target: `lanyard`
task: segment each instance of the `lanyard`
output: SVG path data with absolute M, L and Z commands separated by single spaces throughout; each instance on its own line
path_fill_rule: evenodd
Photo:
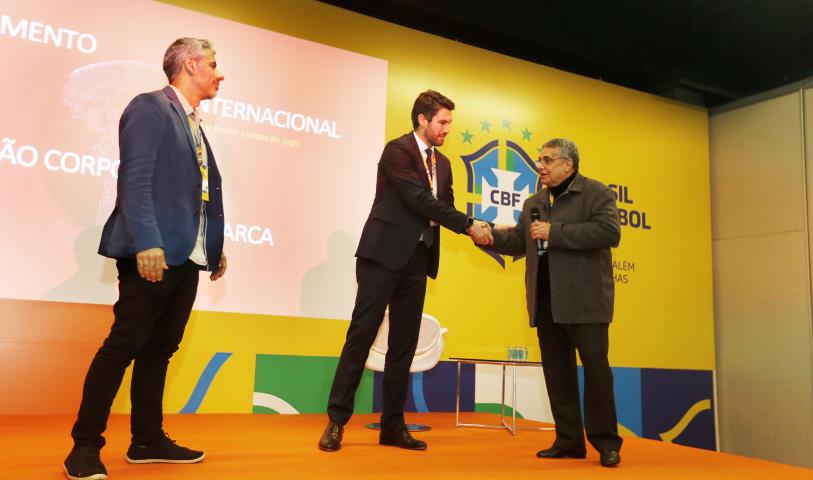
M 201 197 L 204 202 L 210 201 L 209 200 L 208 169 L 207 159 L 203 149 L 202 134 L 199 126 L 194 118 L 191 115 L 187 117 L 195 142 L 197 151 L 198 163 L 202 180 L 202 186 Z

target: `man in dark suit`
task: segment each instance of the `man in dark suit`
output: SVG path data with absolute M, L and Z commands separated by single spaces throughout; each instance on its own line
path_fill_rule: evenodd
M 575 143 L 565 139 L 553 139 L 544 144 L 537 165 L 544 188 L 526 200 L 517 226 L 494 229 L 491 249 L 499 253 L 526 256 L 526 297 L 531 326 L 536 327 L 541 349 L 546 386 L 556 427 L 556 438 L 552 447 L 537 452 L 539 458 L 585 458 L 586 452 L 579 397 L 576 357 L 577 350 L 584 368 L 584 424 L 589 442 L 600 454 L 600 464 L 609 467 L 620 463 L 621 438 L 618 434 L 613 388 L 613 377 L 608 360 L 608 328 L 613 316 L 614 282 L 610 248 L 617 246 L 620 240 L 619 217 L 612 192 L 606 185 L 579 174 L 579 153 Z M 539 220 L 533 221 L 531 214 L 539 212 Z
M 70 479 L 107 479 L 107 473 L 100 459 L 100 449 L 106 444 L 103 436 L 111 406 L 127 366 L 134 360 L 131 390 L 132 413 L 131 418 L 132 440 L 126 458 L 129 463 L 194 463 L 203 460 L 204 453 L 177 445 L 162 429 L 162 402 L 169 359 L 178 348 L 196 296 L 200 269 L 211 271 L 211 281 L 224 275 L 227 264 L 223 253 L 224 225 L 221 178 L 209 144 L 200 127 L 196 109 L 201 100 L 214 98 L 224 77 L 217 70 L 214 48 L 208 40 L 183 38 L 174 42 L 165 53 L 163 67 L 170 84 L 162 90 L 141 94 L 133 99 L 122 114 L 119 127 L 120 161 L 117 198 L 114 210 L 104 227 L 98 253 L 116 260 L 119 278 L 119 298 L 114 307 L 114 321 L 109 334 L 93 359 L 86 377 L 77 420 L 72 430 L 74 447 L 63 464 Z
M 327 409 L 329 420 L 318 447 L 326 452 L 340 450 L 344 426 L 353 414 L 355 393 L 363 373 L 365 362 L 383 319 L 385 311 L 389 305 L 389 341 L 383 376 L 383 406 L 379 444 L 424 451 L 426 443 L 413 438 L 405 427 L 403 408 L 407 393 L 409 370 L 417 344 L 423 308 L 427 277 L 436 278 L 439 262 L 440 224 L 454 232 L 471 234 L 481 243 L 490 243 L 490 228 L 485 222 L 477 221 L 454 208 L 451 165 L 448 159 L 434 147 L 442 146 L 449 131 L 454 103 L 440 93 L 430 90 L 420 94 L 415 101 L 411 115 L 414 130 L 386 144 L 379 162 L 375 198 L 358 246 L 356 272 L 358 291 L 350 325 L 334 378 Z

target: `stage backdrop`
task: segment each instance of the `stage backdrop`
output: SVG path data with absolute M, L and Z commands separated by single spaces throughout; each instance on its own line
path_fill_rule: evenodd
M 714 449 L 713 378 L 714 365 L 710 239 L 707 117 L 704 110 L 481 50 L 314 2 L 172 1 L 173 5 L 137 2 L 111 7 L 102 2 L 87 16 L 87 3 L 36 2 L 27 5 L 0 1 L 0 61 L 6 73 L 0 117 L 0 175 L 7 273 L 0 285 L 0 358 L 6 366 L 0 374 L 0 413 L 75 412 L 87 364 L 109 327 L 115 291 L 112 263 L 95 256 L 99 228 L 111 206 L 115 177 L 117 117 L 132 94 L 161 87 L 160 56 L 174 38 L 185 35 L 210 37 L 218 47 L 218 62 L 226 78 L 218 98 L 205 107 L 205 127 L 224 174 L 229 229 L 226 250 L 232 260 L 226 281 L 204 286 L 182 346 L 171 365 L 166 396 L 167 412 L 322 412 L 354 298 L 353 254 L 372 196 L 376 164 L 384 141 L 410 131 L 409 111 L 416 95 L 431 87 L 456 101 L 452 133 L 442 149 L 452 161 L 457 209 L 500 223 L 512 223 L 524 199 L 539 187 L 532 160 L 549 137 L 568 137 L 580 144 L 582 173 L 610 185 L 616 194 L 623 227 L 621 244 L 613 253 L 617 292 L 610 355 L 615 372 L 619 417 L 623 432 Z M 540 359 L 535 332 L 526 325 L 522 259 L 491 255 L 473 246 L 467 237 L 443 231 L 440 277 L 430 282 L 425 310 L 448 328 L 444 357 L 504 358 L 507 346 L 528 346 L 532 359 Z M 411 410 L 448 410 L 454 407 L 454 365 L 447 361 L 412 382 Z M 481 366 L 464 369 L 463 407 L 490 412 L 499 400 L 499 372 Z M 527 418 L 551 420 L 539 368 L 524 368 L 519 371 L 518 412 Z M 377 409 L 379 378 L 368 372 L 358 395 L 357 411 Z M 126 381 L 113 411 L 128 411 Z M 517 13 L 517 28 L 536 28 L 536 22 Z

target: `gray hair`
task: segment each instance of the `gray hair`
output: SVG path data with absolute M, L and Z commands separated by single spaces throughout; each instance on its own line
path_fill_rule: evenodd
M 163 69 L 170 83 L 175 79 L 182 69 L 183 63 L 188 57 L 197 57 L 201 56 L 204 50 L 216 53 L 212 43 L 208 39 L 203 39 L 184 37 L 176 40 L 169 46 L 165 53 L 163 61 Z
M 568 139 L 559 138 L 555 138 L 547 141 L 543 146 L 543 148 L 557 148 L 561 158 L 568 158 L 572 160 L 574 170 L 578 171 L 579 167 L 579 153 L 577 145 L 572 141 Z

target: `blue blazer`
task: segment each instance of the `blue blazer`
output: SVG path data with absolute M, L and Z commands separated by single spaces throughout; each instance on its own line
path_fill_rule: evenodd
M 119 126 L 120 165 L 118 170 L 117 197 L 115 207 L 104 227 L 99 248 L 100 255 L 113 258 L 133 258 L 137 252 L 156 247 L 164 248 L 166 263 L 172 266 L 182 265 L 189 257 L 195 246 L 200 220 L 202 178 L 197 161 L 196 149 L 185 112 L 173 89 L 168 86 L 161 90 L 138 95 L 129 103 L 121 117 Z M 208 265 L 204 269 L 211 270 L 218 268 L 224 241 L 224 224 L 221 177 L 208 141 L 203 134 L 208 154 L 210 200 L 206 207 L 205 239 Z

